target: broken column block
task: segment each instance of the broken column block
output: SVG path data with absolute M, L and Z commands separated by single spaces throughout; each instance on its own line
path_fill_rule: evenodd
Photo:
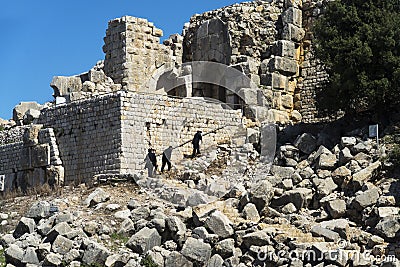
M 72 92 L 77 92 L 81 91 L 82 87 L 82 82 L 80 77 L 72 76 L 74 77 L 55 76 L 52 81 L 50 85 L 53 88 L 55 97 L 60 96 L 65 96 L 71 93 Z

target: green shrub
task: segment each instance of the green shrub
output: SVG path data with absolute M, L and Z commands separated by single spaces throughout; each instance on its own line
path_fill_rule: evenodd
M 147 255 L 146 257 L 142 259 L 140 264 L 143 266 L 148 267 L 158 267 L 158 265 L 153 261 L 151 257 Z
M 4 252 L 4 250 L 0 250 L 0 267 L 5 266 L 6 266 L 6 262 Z

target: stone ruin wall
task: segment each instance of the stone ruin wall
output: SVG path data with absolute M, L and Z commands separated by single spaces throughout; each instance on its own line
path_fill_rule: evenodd
M 259 1 L 243 3 L 193 16 L 185 31 L 183 61 L 200 60 L 210 60 L 233 66 L 248 76 L 254 84 L 261 88 L 270 107 L 268 120 L 286 123 L 290 120 L 297 122 L 302 120 L 298 107 L 300 99 L 294 97 L 298 92 L 297 82 L 300 74 L 299 70 L 301 61 L 300 48 L 303 36 L 301 3 L 294 3 L 290 1 Z M 224 44 L 224 40 L 228 40 L 228 45 Z M 229 37 L 224 36 L 227 30 Z M 216 24 L 216 19 L 222 22 Z
M 170 39 L 170 46 L 160 44 L 160 38 L 163 34 L 162 30 L 155 27 L 153 23 L 149 22 L 145 19 L 138 18 L 127 16 L 112 20 L 108 23 L 108 27 L 104 41 L 103 50 L 105 54 L 105 58 L 104 71 L 107 76 L 112 78 L 114 82 L 122 85 L 122 88 L 131 91 L 143 91 L 142 87 L 157 69 L 166 64 L 170 65 L 179 60 L 180 56 L 175 51 L 176 46 L 173 41 L 179 42 L 180 40 Z
M 191 141 L 196 131 L 201 130 L 203 133 L 202 151 L 210 146 L 215 147 L 219 144 L 228 142 L 238 129 L 242 127 L 242 114 L 240 110 L 235 110 L 225 109 L 219 104 L 209 103 L 199 100 L 182 98 L 184 99 L 172 98 L 160 95 L 154 95 L 123 93 L 123 105 L 121 118 L 122 122 L 122 138 L 123 142 L 122 153 L 122 164 L 121 168 L 123 172 L 128 172 L 131 170 L 143 170 L 143 161 L 149 147 L 156 148 L 156 154 L 160 154 L 171 145 L 174 149 L 172 155 L 172 163 L 176 164 L 176 162 L 183 159 L 184 155 L 192 155 L 192 146 Z M 161 155 L 158 159 L 159 164 L 161 164 Z M 215 130 L 215 133 L 209 133 Z
M 236 129 L 241 126 L 242 116 L 240 111 L 223 109 L 220 105 L 195 101 L 187 99 L 175 99 L 164 96 L 120 92 L 75 102 L 43 110 L 40 120 L 43 125 L 54 129 L 60 149 L 60 155 L 64 163 L 66 183 L 77 182 L 87 182 L 97 175 L 113 175 L 118 176 L 144 170 L 144 161 L 148 148 L 154 147 L 159 155 L 170 145 L 177 146 L 192 139 L 195 132 L 199 130 L 210 131 L 222 126 L 228 126 L 214 134 L 207 135 L 204 139 L 203 147 L 215 146 L 220 142 L 229 139 Z M 191 142 L 186 145 L 173 151 L 173 162 L 182 159 L 184 154 L 191 154 Z M 161 156 L 157 159 L 161 165 Z M 216 117 L 215 110 L 219 111 Z
M 27 188 L 42 185 L 47 182 L 51 184 L 63 184 L 64 170 L 54 132 L 52 128 L 42 129 L 42 125 L 34 125 L 30 127 L 19 127 L 11 131 L 13 133 L 12 138 L 7 138 L 1 139 L 0 148 L 0 174 L 5 175 L 5 191 L 14 189 L 17 187 L 23 190 Z

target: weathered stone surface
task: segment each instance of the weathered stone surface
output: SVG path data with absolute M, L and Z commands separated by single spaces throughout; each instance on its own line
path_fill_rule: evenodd
M 361 188 L 362 185 L 366 182 L 370 180 L 377 172 L 381 165 L 381 161 L 377 161 L 372 164 L 358 172 L 354 174 L 353 175 L 352 181 L 353 185 L 357 188 Z
M 188 238 L 184 245 L 182 250 L 181 253 L 190 260 L 192 260 L 199 263 L 204 264 L 210 259 L 211 253 L 211 247 L 210 245 L 205 243 L 200 240 L 196 239 L 189 237 L 191 238 Z
M 104 265 L 106 260 L 110 255 L 110 253 L 107 248 L 106 248 L 102 245 L 98 243 L 90 241 L 87 245 L 82 258 L 82 262 L 88 265 L 96 265 L 94 264 L 100 265 Z
M 166 225 L 169 234 L 176 243 L 180 246 L 182 246 L 186 239 L 186 225 L 177 217 L 175 216 L 171 216 L 166 219 Z
M 310 134 L 306 133 L 303 134 L 299 136 L 298 136 L 294 143 L 295 146 L 301 151 L 306 154 L 310 154 L 312 152 L 316 149 L 316 141 L 315 137 Z
M 331 230 L 324 228 L 320 226 L 316 225 L 311 228 L 311 233 L 316 236 L 323 237 L 327 241 L 331 241 L 336 242 L 340 240 L 340 235 L 337 233 Z
M 126 245 L 129 248 L 133 251 L 137 253 L 144 253 L 151 249 L 155 246 L 160 246 L 161 244 L 161 237 L 158 233 L 156 229 L 152 229 L 145 227 L 138 232 L 129 239 Z
M 38 265 L 40 263 L 34 247 L 29 247 L 27 248 L 26 248 L 22 262 L 27 264 Z
M 53 227 L 47 235 L 46 240 L 50 242 L 53 242 L 59 234 L 60 235 L 64 235 L 72 231 L 72 228 L 65 222 L 61 222 Z
M 344 149 L 340 151 L 339 156 L 339 163 L 340 165 L 344 165 L 350 161 L 350 160 L 354 158 L 353 157 L 348 147 L 345 147 Z
M 336 219 L 342 217 L 346 212 L 346 203 L 344 200 L 336 199 L 334 200 L 328 201 L 327 206 L 328 211 L 332 218 Z
M 50 203 L 46 201 L 41 201 L 32 205 L 28 211 L 26 215 L 26 217 L 31 218 L 36 220 L 40 220 L 40 219 L 49 217 L 50 215 Z
M 22 217 L 20 220 L 13 233 L 14 238 L 18 238 L 22 236 L 26 233 L 30 234 L 33 233 L 36 227 L 36 224 L 34 220 L 30 218 Z
M 71 77 L 55 76 L 52 81 L 50 85 L 53 88 L 55 97 L 61 96 L 65 96 L 73 92 L 77 92 L 81 91 L 82 87 L 82 82 L 80 78 L 81 77 Z
M 224 262 L 223 258 L 219 255 L 218 254 L 214 254 L 210 259 L 207 264 L 207 267 L 222 267 Z
M 355 145 L 356 145 L 357 141 L 358 140 L 354 137 L 342 137 L 341 139 L 341 143 L 340 143 L 342 147 L 351 147 Z
M 93 206 L 106 201 L 109 200 L 110 196 L 110 195 L 100 188 L 97 188 L 96 190 L 89 195 L 86 199 L 84 203 L 89 207 L 89 206 Z
M 383 237 L 388 238 L 395 238 L 400 232 L 400 216 L 398 215 L 394 215 L 392 216 L 388 216 L 384 218 L 380 221 L 379 222 L 376 227 L 377 230 Z
M 367 207 L 373 205 L 377 202 L 380 195 L 379 193 L 379 189 L 375 187 L 374 187 L 370 189 L 363 192 L 362 192 L 356 196 L 352 203 L 353 207 L 354 207 L 358 210 L 362 210 Z
M 302 207 L 307 207 L 313 197 L 312 190 L 307 188 L 298 188 L 284 192 L 282 196 L 278 198 L 273 200 L 271 204 L 273 206 L 283 206 L 289 203 L 293 203 L 299 211 Z
M 187 267 L 192 267 L 193 265 L 193 263 L 186 258 L 180 253 L 176 251 L 172 251 L 165 260 L 165 267 L 174 267 L 178 266 Z
M 54 253 L 50 253 L 48 254 L 47 254 L 43 262 L 43 266 L 61 266 L 62 262 L 62 256 L 58 254 Z
M 243 214 L 245 219 L 258 223 L 260 219 L 260 217 L 256 207 L 253 203 L 248 203 L 243 209 Z
M 317 164 L 318 168 L 323 169 L 331 170 L 335 168 L 337 161 L 336 155 L 335 155 L 331 153 L 328 154 L 324 153 L 320 155 Z
M 58 235 L 56 239 L 54 241 L 52 245 L 52 248 L 53 252 L 58 253 L 62 255 L 64 255 L 70 251 L 72 249 L 73 245 L 73 241 L 70 240 L 60 235 Z
M 258 211 L 260 211 L 266 206 L 268 206 L 274 194 L 274 192 L 273 187 L 271 183 L 265 180 L 264 180 L 257 184 L 254 184 L 250 190 L 249 195 L 250 193 L 250 201 L 254 204 L 256 205 Z
M 282 14 L 282 18 L 283 22 L 289 24 L 293 24 L 299 27 L 303 26 L 302 25 L 302 12 L 300 9 L 293 7 L 289 7 L 289 8 L 285 10 Z
M 36 168 L 43 167 L 50 165 L 50 146 L 47 144 L 41 144 L 43 145 L 39 145 L 32 147 L 31 152 L 31 166 Z
M 243 236 L 243 242 L 245 246 L 249 248 L 254 245 L 255 246 L 262 246 L 269 245 L 271 242 L 270 238 L 266 232 L 264 231 L 259 231 L 251 233 L 250 233 Z
M 24 255 L 24 250 L 22 249 L 18 246 L 14 244 L 12 244 L 5 250 L 4 255 L 5 257 L 7 262 L 8 262 L 15 265 L 16 266 L 22 266 L 22 262 Z
M 226 238 L 230 236 L 234 233 L 234 231 L 232 227 L 232 223 L 228 218 L 228 217 L 218 210 L 215 210 L 209 217 L 205 222 L 206 227 L 212 231 L 214 233 L 223 238 Z
M 21 125 L 21 121 L 23 120 L 25 113 L 29 110 L 35 110 L 40 111 L 43 107 L 39 104 L 35 102 L 22 102 L 13 108 L 13 120 L 19 125 Z
M 294 60 L 282 57 L 274 56 L 276 57 L 271 60 L 271 72 L 276 71 L 277 71 L 283 74 L 289 75 L 293 75 L 297 73 L 298 67 L 296 61 Z
M 226 239 L 219 242 L 214 246 L 214 251 L 223 258 L 225 259 L 230 257 L 233 256 L 233 255 L 235 251 L 235 240 L 232 238 L 228 238 L 230 239 Z

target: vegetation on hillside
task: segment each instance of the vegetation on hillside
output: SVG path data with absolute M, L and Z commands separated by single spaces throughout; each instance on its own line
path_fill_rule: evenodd
M 314 31 L 316 39 L 316 55 L 327 66 L 327 70 L 330 76 L 328 85 L 321 94 L 321 107 L 331 110 L 343 110 L 348 112 L 373 111 L 380 114 L 398 107 L 400 101 L 400 0 L 339 0 L 326 3 L 324 14 L 317 21 Z

